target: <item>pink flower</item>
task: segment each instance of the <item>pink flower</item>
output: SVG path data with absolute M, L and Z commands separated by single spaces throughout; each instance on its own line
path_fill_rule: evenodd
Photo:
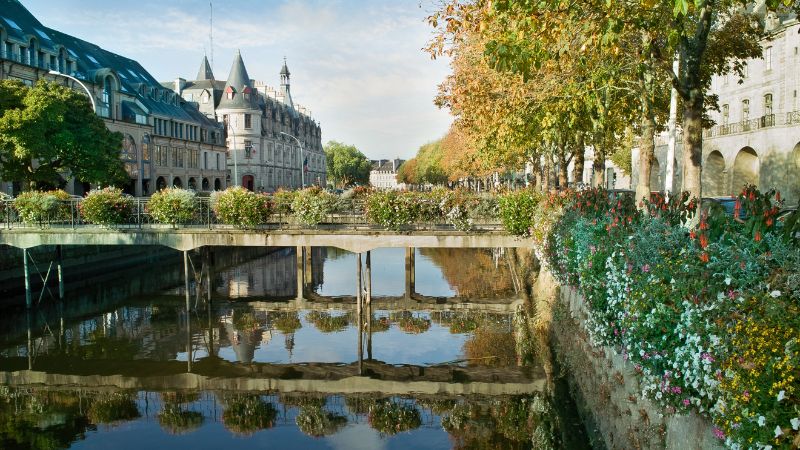
M 644 273 L 648 273 L 650 272 L 650 268 L 649 264 L 645 264 L 642 268 L 642 270 Z
M 683 404 L 688 407 L 690 404 L 690 400 L 687 398 L 683 400 Z
M 725 439 L 725 435 L 723 431 L 719 428 L 718 427 L 714 427 L 713 429 L 713 433 L 715 437 L 721 440 L 723 440 Z

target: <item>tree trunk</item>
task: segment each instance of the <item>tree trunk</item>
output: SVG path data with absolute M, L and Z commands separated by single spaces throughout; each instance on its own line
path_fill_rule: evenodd
M 563 190 L 567 188 L 568 182 L 568 166 L 566 153 L 566 149 L 562 148 L 560 151 L 558 165 L 559 163 L 558 178 L 558 184 L 559 190 Z
M 654 137 L 656 125 L 646 84 L 644 80 L 640 80 L 640 89 L 642 89 L 641 122 L 641 134 L 639 144 L 639 178 L 636 187 L 636 201 L 638 206 L 640 201 L 649 200 L 650 194 L 650 179 L 655 146 Z
M 594 146 L 593 169 L 593 176 L 592 187 L 604 187 L 605 169 L 605 149 L 602 143 Z
M 574 157 L 575 161 L 573 173 L 573 177 L 575 185 L 583 182 L 583 175 L 585 163 L 585 144 L 584 137 L 583 133 L 579 133 L 577 140 L 576 152 Z
M 550 190 L 551 184 L 550 180 L 551 176 L 552 161 L 547 157 L 544 158 L 544 163 L 542 179 L 542 191 L 547 192 Z
M 702 194 L 701 183 L 702 161 L 702 115 L 704 106 L 702 90 L 698 88 L 690 90 L 690 100 L 684 100 L 683 123 L 683 191 L 688 191 L 691 197 L 700 199 Z

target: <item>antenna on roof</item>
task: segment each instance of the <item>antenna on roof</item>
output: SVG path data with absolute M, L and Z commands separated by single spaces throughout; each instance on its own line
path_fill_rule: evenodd
M 212 71 L 214 66 L 213 33 L 213 1 L 209 1 L 210 11 L 209 31 L 210 49 L 211 63 Z

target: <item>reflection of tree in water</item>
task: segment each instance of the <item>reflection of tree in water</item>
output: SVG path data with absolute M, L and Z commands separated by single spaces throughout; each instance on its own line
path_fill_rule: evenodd
M 86 416 L 80 412 L 80 399 L 77 393 L 69 392 L 40 392 L 32 393 L 0 386 L 0 448 L 28 448 L 36 450 L 66 449 L 75 441 L 84 439 L 84 434 L 91 426 Z
M 92 423 L 99 424 L 113 424 L 117 422 L 125 421 L 134 419 L 140 416 L 139 412 L 134 400 L 134 394 L 126 392 L 103 393 L 94 398 L 88 410 L 87 416 Z
M 410 311 L 397 311 L 390 313 L 390 320 L 395 321 L 401 330 L 410 334 L 420 334 L 429 330 L 431 325 L 431 319 L 420 314 L 416 315 Z
M 138 353 L 140 344 L 127 337 L 114 337 L 106 336 L 102 329 L 98 328 L 89 333 L 86 340 L 74 339 L 67 343 L 67 347 L 64 351 L 69 353 L 70 356 L 83 359 L 130 360 Z
M 180 435 L 188 433 L 198 428 L 202 425 L 204 418 L 201 412 L 188 410 L 187 404 L 198 400 L 199 396 L 198 392 L 183 392 L 169 391 L 160 394 L 163 403 L 163 407 L 158 416 L 159 423 L 164 430 L 170 434 Z
M 382 434 L 393 435 L 398 433 L 415 429 L 421 426 L 421 416 L 419 410 L 412 405 L 393 401 L 383 401 L 375 404 L 370 407 L 368 415 L 369 422 L 371 427 Z
M 506 332 L 497 330 L 490 326 L 481 326 L 475 330 L 471 337 L 463 343 L 463 348 L 464 354 L 469 365 L 482 366 L 496 366 L 503 367 L 516 365 L 517 360 L 516 347 L 516 342 L 512 332 Z
M 455 406 L 450 413 L 442 416 L 442 426 L 450 435 L 456 449 L 521 449 L 525 448 L 544 449 L 558 448 L 557 435 L 557 424 L 549 400 L 543 395 L 532 395 L 530 396 L 516 396 L 500 399 L 494 399 L 487 402 L 473 402 L 465 401 Z
M 226 406 L 222 416 L 225 427 L 229 430 L 237 434 L 244 435 L 250 435 L 260 430 L 271 428 L 275 423 L 275 419 L 277 415 L 277 410 L 273 404 L 265 401 L 258 395 L 236 395 L 226 400 Z
M 232 323 L 237 330 L 241 332 L 251 332 L 258 329 L 262 326 L 256 317 L 254 311 L 247 311 L 239 309 L 234 309 L 232 316 Z
M 312 311 L 306 314 L 306 320 L 311 321 L 318 330 L 324 333 L 340 332 L 346 329 L 350 322 L 349 314 L 344 314 L 335 316 L 327 312 Z
M 500 259 L 496 268 L 492 249 L 431 248 L 420 248 L 420 253 L 428 258 L 441 269 L 443 275 L 458 297 L 473 298 L 484 298 L 507 297 L 514 293 L 514 286 L 507 262 L 504 258 Z
M 296 423 L 301 432 L 312 437 L 321 437 L 334 434 L 347 424 L 347 419 L 345 416 L 327 411 L 321 407 L 309 406 L 302 406 L 296 418 Z

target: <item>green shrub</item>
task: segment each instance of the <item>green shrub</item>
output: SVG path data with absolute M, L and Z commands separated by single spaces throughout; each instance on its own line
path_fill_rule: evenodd
M 123 224 L 129 221 L 133 211 L 134 203 L 133 198 L 123 193 L 120 189 L 111 187 L 92 191 L 78 204 L 80 215 L 86 222 L 101 225 L 114 225 Z
M 223 422 L 226 428 L 237 434 L 244 435 L 251 435 L 257 431 L 273 427 L 275 423 L 277 412 L 273 404 L 265 401 L 258 395 L 242 395 L 226 401 L 227 405 L 222 416 Z
M 42 224 L 46 222 L 61 221 L 69 220 L 71 212 L 69 204 L 65 202 L 70 199 L 69 194 L 62 190 L 43 192 L 41 191 L 30 191 L 22 193 L 15 199 L 13 204 L 14 208 L 18 213 L 21 220 L 26 223 L 31 223 Z
M 369 410 L 368 420 L 372 428 L 383 434 L 389 435 L 393 435 L 398 433 L 415 429 L 421 426 L 421 417 L 418 409 L 411 405 L 407 405 L 392 401 L 386 401 L 371 406 Z
M 291 215 L 292 211 L 292 205 L 296 192 L 282 189 L 280 189 L 273 194 L 273 198 L 275 205 L 275 212 L 282 215 L 286 216 Z
M 223 191 L 218 191 L 211 194 L 211 205 L 217 219 L 224 224 L 232 225 L 243 228 L 253 228 L 268 221 L 271 210 L 271 203 L 269 197 L 265 194 L 258 194 L 250 191 L 242 187 L 231 187 Z
M 300 431 L 309 436 L 314 437 L 321 437 L 331 435 L 337 433 L 341 428 L 347 424 L 347 418 L 342 415 L 333 413 L 320 408 L 306 406 L 301 408 L 295 420 Z
M 168 188 L 153 194 L 150 199 L 147 205 L 147 211 L 156 222 L 173 225 L 182 224 L 192 221 L 196 217 L 198 203 L 195 192 L 178 188 Z
M 316 225 L 324 221 L 327 215 L 331 213 L 335 205 L 336 197 L 329 193 L 317 187 L 311 187 L 296 192 L 291 205 L 294 217 L 301 223 L 305 225 Z
M 371 222 L 382 226 L 388 229 L 397 231 L 409 225 L 415 221 L 417 210 L 415 204 L 410 194 L 394 191 L 377 191 L 368 197 L 366 207 L 366 213 L 367 219 Z
M 499 198 L 499 208 L 500 218 L 505 229 L 510 233 L 516 235 L 528 235 L 533 224 L 534 211 L 538 200 L 538 194 L 530 190 L 522 190 L 506 193 Z

